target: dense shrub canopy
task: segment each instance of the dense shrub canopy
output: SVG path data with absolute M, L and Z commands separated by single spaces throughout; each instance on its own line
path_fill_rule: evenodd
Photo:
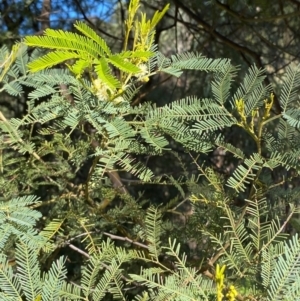
M 298 56 L 298 23 L 299 5 L 296 1 L 276 1 L 271 6 L 265 1 L 173 1 L 169 4 L 164 1 L 68 1 L 62 6 L 56 1 L 11 2 L 7 0 L 1 3 L 0 96 L 0 300 L 100 300 L 104 299 L 157 300 L 300 300 L 299 183 L 299 130 L 300 124 L 298 102 L 300 75 Z

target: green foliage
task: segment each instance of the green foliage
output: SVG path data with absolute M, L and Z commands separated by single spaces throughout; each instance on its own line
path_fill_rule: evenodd
M 48 272 L 41 277 L 37 254 L 37 252 L 35 248 L 23 243 L 19 243 L 17 247 L 16 256 L 17 272 L 7 263 L 5 257 L 1 255 L 1 266 L 0 273 L 1 293 L 0 291 L 1 300 L 23 300 L 23 296 L 25 296 L 27 300 L 58 300 L 61 294 L 62 287 L 67 271 L 65 267 L 63 258 L 59 258 L 56 262 L 54 262 Z
M 43 248 L 45 250 L 49 249 L 51 246 L 47 244 L 45 239 L 41 235 L 37 235 L 37 232 L 35 228 L 36 222 L 42 217 L 41 213 L 35 210 L 30 209 L 31 205 L 38 204 L 36 196 L 25 196 L 14 198 L 8 201 L 2 202 L 0 204 L 1 211 L 0 218 L 0 250 L 3 251 L 9 240 L 14 241 L 17 239 L 28 242 L 28 244 L 38 250 Z
M 27 113 L 21 118 L 10 118 L 0 111 L 0 169 L 0 243 L 1 259 L 0 272 L 0 300 L 100 300 L 104 299 L 167 300 L 298 300 L 300 296 L 299 237 L 299 206 L 298 201 L 299 143 L 297 94 L 299 83 L 299 67 L 287 69 L 279 97 L 272 93 L 272 87 L 265 84 L 265 71 L 251 66 L 241 82 L 237 78 L 238 69 L 227 59 L 209 59 L 197 53 L 182 53 L 167 58 L 158 51 L 154 41 L 155 27 L 167 10 L 168 5 L 148 20 L 144 14 L 137 18 L 139 0 L 132 0 L 129 6 L 123 50 L 114 54 L 108 44 L 83 22 L 76 23 L 75 27 L 80 33 L 48 29 L 43 36 L 27 37 L 10 51 L 4 47 L 0 51 L 1 92 L 27 98 Z M 159 106 L 151 102 L 134 105 L 134 98 L 142 86 L 150 77 L 162 72 L 178 77 L 187 69 L 212 73 L 211 97 L 201 98 L 190 96 Z M 137 196 L 131 195 L 117 172 L 131 179 L 139 178 L 145 185 L 173 185 L 179 192 L 178 196 L 159 206 L 153 206 L 153 201 L 145 199 L 141 193 Z M 182 169 L 180 176 L 159 175 L 154 168 L 149 167 L 147 158 L 165 155 L 171 153 L 178 161 Z M 178 153 L 173 151 L 174 144 L 179 145 L 188 154 L 197 170 L 197 175 L 191 174 Z M 220 164 L 201 159 L 208 158 L 209 151 L 224 155 L 224 161 Z M 198 244 L 195 257 L 185 246 L 191 238 Z M 189 215 L 181 213 L 179 206 L 188 203 L 193 207 Z M 279 113 L 273 110 L 277 97 L 283 110 Z M 228 131 L 240 134 L 239 138 L 229 139 Z M 38 50 L 28 51 L 27 46 L 43 48 L 48 52 Z M 174 214 L 182 218 L 175 222 Z M 64 63 L 67 68 L 57 68 Z

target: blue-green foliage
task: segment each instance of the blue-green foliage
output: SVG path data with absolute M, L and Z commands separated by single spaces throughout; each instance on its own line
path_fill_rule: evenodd
M 11 97 L 24 96 L 27 88 L 27 114 L 21 118 L 8 118 L 0 111 L 1 156 L 0 191 L 0 247 L 1 255 L 0 278 L 0 300 L 101 300 L 109 296 L 124 300 L 128 290 L 137 289 L 136 300 L 211 300 L 216 294 L 214 268 L 216 261 L 227 266 L 224 295 L 233 284 L 244 296 L 260 296 L 260 300 L 298 300 L 300 296 L 299 240 L 297 235 L 289 235 L 283 230 L 290 221 L 297 221 L 299 191 L 294 187 L 280 188 L 281 182 L 272 183 L 271 174 L 277 167 L 291 174 L 281 184 L 297 178 L 299 170 L 299 117 L 297 98 L 300 81 L 299 67 L 287 69 L 279 99 L 282 113 L 271 112 L 275 100 L 271 87 L 264 84 L 264 71 L 252 66 L 236 89 L 231 87 L 238 70 L 226 59 L 209 59 L 197 53 L 184 53 L 167 58 L 152 45 L 150 51 L 124 51 L 118 54 L 112 53 L 107 44 L 82 22 L 75 26 L 82 34 L 51 30 L 46 30 L 46 37 L 26 37 L 26 44 L 54 50 L 45 54 L 35 50 L 29 55 L 26 45 L 20 44 L 12 54 L 4 46 L 0 51 L 1 92 L 7 92 Z M 122 206 L 105 211 L 106 207 L 119 193 L 107 187 L 107 174 L 111 175 L 117 170 L 128 173 L 146 183 L 164 184 L 162 177 L 155 174 L 145 161 L 137 159 L 139 155 L 163 155 L 170 151 L 174 141 L 189 153 L 198 169 L 197 177 L 186 172 L 181 178 L 168 177 L 168 181 L 177 187 L 185 201 L 194 201 L 193 212 L 187 224 L 204 246 L 209 240 L 205 260 L 209 258 L 209 266 L 200 273 L 195 266 L 191 266 L 175 240 L 165 238 L 177 228 L 162 219 L 164 212 L 177 212 L 178 198 L 161 208 L 150 207 L 145 214 L 142 204 L 128 195 L 122 197 Z M 151 76 L 159 72 L 180 76 L 185 69 L 211 72 L 214 76 L 211 83 L 212 97 L 202 99 L 192 95 L 160 107 L 148 102 L 132 107 L 132 102 L 142 84 Z M 49 258 L 49 252 L 62 247 L 71 247 L 87 258 L 79 283 L 68 283 L 64 258 L 53 262 L 48 271 L 41 273 L 42 254 Z M 230 171 L 210 167 L 198 164 L 196 156 L 218 149 L 234 158 Z M 141 248 L 121 248 L 108 241 L 99 243 L 96 238 L 111 224 L 124 233 L 123 240 Z M 253 153 L 227 140 L 226 132 L 237 128 L 246 133 L 256 147 Z M 77 182 L 76 174 L 89 158 L 92 162 L 83 185 Z M 55 204 L 46 214 L 58 216 L 44 224 L 40 219 L 43 215 L 35 209 L 41 206 Z M 82 237 L 90 254 L 73 245 L 70 237 Z M 13 255 L 16 268 L 11 267 L 7 258 L 13 241 L 18 244 Z M 40 190 L 45 199 L 40 204 L 32 194 Z M 47 69 L 67 61 L 67 69 Z M 238 199 L 245 201 L 240 208 L 233 203 Z M 142 268 L 137 271 L 132 268 L 137 261 Z M 64 237 L 63 226 L 69 233 Z M 129 223 L 121 228 L 123 220 Z M 133 239 L 126 236 L 126 229 Z M 161 263 L 161 255 L 167 262 Z M 112 66 L 118 70 L 115 75 Z M 36 124 L 39 128 L 33 133 Z

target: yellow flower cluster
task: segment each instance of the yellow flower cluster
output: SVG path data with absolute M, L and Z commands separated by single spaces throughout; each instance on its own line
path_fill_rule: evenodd
M 217 263 L 215 275 L 215 279 L 217 286 L 217 301 L 222 301 L 224 296 L 223 293 L 223 289 L 225 288 L 224 281 L 225 276 L 224 274 L 226 266 L 227 265 L 225 265 L 221 267 Z M 237 291 L 233 285 L 230 285 L 227 291 L 226 296 L 226 300 L 229 301 L 234 301 L 237 299 L 235 299 L 238 294 Z
M 215 279 L 217 286 L 217 301 L 222 301 L 223 297 L 224 296 L 222 292 L 224 287 L 224 277 L 225 277 L 224 273 L 226 266 L 227 265 L 222 266 L 222 268 L 220 268 L 219 264 L 217 264 L 216 269 L 215 275 Z
M 229 301 L 235 301 L 235 298 L 238 294 L 234 286 L 232 284 L 229 288 L 227 293 L 226 296 L 228 300 Z

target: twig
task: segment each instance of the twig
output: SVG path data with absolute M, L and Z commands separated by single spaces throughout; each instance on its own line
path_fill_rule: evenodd
M 146 245 L 142 243 L 134 241 L 133 240 L 128 238 L 129 237 L 123 237 L 115 235 L 105 232 L 103 234 L 111 238 L 112 239 L 124 241 L 126 241 L 138 246 L 142 247 L 143 248 L 148 249 L 150 248 Z
M 77 247 L 70 243 L 66 243 L 69 247 L 82 255 L 89 259 L 90 259 L 90 255 Z M 107 265 L 106 267 L 108 267 Z

